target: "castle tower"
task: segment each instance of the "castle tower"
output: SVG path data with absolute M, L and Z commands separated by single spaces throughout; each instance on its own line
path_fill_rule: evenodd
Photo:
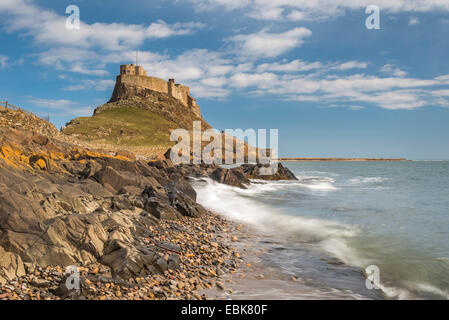
M 142 66 L 137 66 L 133 64 L 129 64 L 131 65 L 121 65 L 120 68 L 120 73 L 121 75 L 125 74 L 128 75 L 147 76 L 147 74 L 145 70 Z
M 129 64 L 131 65 L 121 65 L 120 68 L 120 73 L 121 75 L 125 74 L 130 75 L 135 75 L 135 65 L 133 64 Z
M 168 95 L 172 97 L 174 96 L 175 84 L 175 79 L 169 79 L 168 84 Z

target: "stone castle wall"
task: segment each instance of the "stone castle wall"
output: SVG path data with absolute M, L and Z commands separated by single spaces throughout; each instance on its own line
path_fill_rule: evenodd
M 126 74 L 122 74 L 117 77 L 117 83 L 124 83 L 153 90 L 159 92 L 168 94 L 168 82 L 158 78 L 145 76 L 139 76 Z
M 175 84 L 174 78 L 167 81 L 159 78 L 148 76 L 146 72 L 142 67 L 133 65 L 120 65 L 120 75 L 117 76 L 116 85 L 122 83 L 166 94 L 178 100 L 186 106 L 193 109 L 198 114 L 200 107 L 196 104 L 196 100 L 190 95 L 190 89 L 188 86 L 184 86 L 180 84 Z

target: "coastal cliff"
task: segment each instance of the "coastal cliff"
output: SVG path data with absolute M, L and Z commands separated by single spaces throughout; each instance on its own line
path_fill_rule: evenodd
M 0 117 L 0 140 L 0 299 L 123 299 L 205 299 L 201 290 L 213 287 L 224 289 L 221 276 L 234 272 L 242 262 L 240 253 L 232 244 L 237 237 L 234 223 L 212 213 L 197 202 L 195 189 L 191 186 L 191 179 L 211 179 L 217 182 L 245 189 L 251 184 L 257 166 L 226 169 L 213 165 L 174 165 L 166 156 L 155 160 L 136 160 L 136 155 L 126 150 L 94 149 L 82 141 L 58 132 L 50 123 L 28 113 L 17 114 L 7 110 Z M 66 282 L 71 266 L 76 266 L 81 278 L 79 288 L 68 288 Z M 9 123 L 16 118 L 22 120 L 13 127 Z M 114 108 L 97 111 L 97 116 Z M 181 117 L 172 121 L 184 121 Z M 294 179 L 288 174 L 285 179 Z

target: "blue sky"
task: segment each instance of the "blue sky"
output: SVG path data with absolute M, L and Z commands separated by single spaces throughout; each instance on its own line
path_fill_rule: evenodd
M 60 127 L 74 117 L 90 115 L 93 109 L 109 100 L 120 64 L 135 62 L 135 51 L 139 49 L 139 61 L 151 75 L 166 79 L 174 77 L 179 82 L 190 86 L 206 119 L 216 128 L 279 128 L 279 152 L 281 156 L 404 157 L 412 159 L 449 159 L 449 1 L 431 0 L 352 0 L 237 0 L 130 0 L 124 1 L 0 0 L 0 100 L 6 100 L 43 116 L 50 115 L 50 120 Z M 380 9 L 380 30 L 369 30 L 365 27 L 366 7 L 375 3 Z M 79 30 L 67 30 L 65 9 L 69 4 L 80 7 L 81 23 Z

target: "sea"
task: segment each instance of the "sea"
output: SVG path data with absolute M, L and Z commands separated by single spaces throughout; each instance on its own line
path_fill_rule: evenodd
M 247 190 L 216 183 L 208 179 L 195 183 L 199 203 L 220 214 L 257 230 L 259 236 L 257 245 L 266 249 L 261 258 L 263 265 L 281 274 L 298 279 L 297 295 L 294 284 L 285 285 L 281 283 L 271 284 L 272 296 L 265 290 L 263 298 L 284 299 L 317 298 L 322 299 L 449 299 L 449 161 L 418 161 L 380 162 L 288 162 L 282 163 L 296 175 L 298 181 L 255 181 Z M 304 290 L 304 282 L 311 292 Z

